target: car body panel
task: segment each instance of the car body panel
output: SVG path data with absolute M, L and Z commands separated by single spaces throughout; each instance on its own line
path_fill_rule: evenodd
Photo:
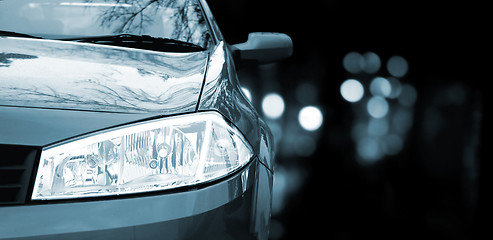
M 272 145 L 272 135 L 268 127 L 260 118 L 251 103 L 246 97 L 240 87 L 230 50 L 224 42 L 220 42 L 211 52 L 209 64 L 201 97 L 198 110 L 216 110 L 221 113 L 238 127 L 250 142 L 257 153 L 262 152 L 260 159 L 268 168 L 272 170 L 274 158 Z
M 242 239 L 267 239 L 269 234 L 272 195 L 274 150 L 270 131 L 241 90 L 231 52 L 223 38 L 205 0 L 198 0 L 201 4 L 214 41 L 208 51 L 184 53 L 167 53 L 102 45 L 9 37 L 0 37 L 0 140 L 0 144 L 28 145 L 39 149 L 67 139 L 134 122 L 178 114 L 192 114 L 198 111 L 218 111 L 241 131 L 254 150 L 254 159 L 244 167 L 213 182 L 150 193 L 98 198 L 57 201 L 32 201 L 27 199 L 25 204 L 0 206 L 0 239 Z M 24 74 L 23 69 L 32 73 Z M 28 198 L 32 194 L 26 190 Z
M 74 239 L 85 239 L 89 238 L 102 239 L 109 236 L 121 236 L 125 239 L 154 239 L 166 232 L 166 239 L 196 239 L 199 235 L 201 239 L 249 239 L 262 235 L 266 236 L 266 229 L 255 227 L 255 222 L 259 209 L 266 210 L 263 202 L 257 200 L 257 192 L 262 193 L 269 190 L 269 183 L 258 185 L 259 174 L 265 174 L 265 167 L 255 160 L 235 174 L 227 178 L 204 187 L 187 191 L 169 192 L 147 196 L 138 196 L 100 201 L 43 203 L 26 206 L 12 206 L 0 207 L 0 239 L 14 238 L 19 239 Z M 261 180 L 265 181 L 267 176 L 263 176 Z M 258 187 L 267 189 L 258 191 Z M 261 204 L 258 209 L 254 204 Z
M 155 116 L 157 114 L 132 114 L 118 113 L 98 112 L 50 109 L 0 106 L 0 144 L 20 145 L 42 147 L 67 139 L 77 136 L 100 130 L 133 122 Z M 188 109 L 184 108 L 182 112 L 193 111 L 193 109 Z
M 184 112 L 183 109 L 195 109 L 204 77 L 208 55 L 208 51 L 181 53 L 167 53 L 112 46 L 50 40 L 9 37 L 4 38 L 0 37 L 0 105 L 83 110 L 134 113 L 143 113 L 156 112 L 164 115 Z

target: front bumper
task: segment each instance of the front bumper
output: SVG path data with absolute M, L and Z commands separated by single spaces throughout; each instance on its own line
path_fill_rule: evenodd
M 150 196 L 139 196 L 121 199 L 67 203 L 56 203 L 18 206 L 0 207 L 0 239 L 137 239 L 266 239 L 268 234 L 271 205 L 272 179 L 272 173 L 256 159 L 233 175 L 203 187 L 187 191 L 171 192 Z

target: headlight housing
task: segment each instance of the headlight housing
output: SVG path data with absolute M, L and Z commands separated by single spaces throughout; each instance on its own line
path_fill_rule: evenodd
M 93 134 L 43 149 L 41 155 L 32 196 L 32 200 L 62 199 L 116 195 L 154 191 L 199 184 L 223 177 L 247 164 L 253 156 L 252 148 L 240 132 L 217 112 L 204 112 L 164 118 L 130 125 Z

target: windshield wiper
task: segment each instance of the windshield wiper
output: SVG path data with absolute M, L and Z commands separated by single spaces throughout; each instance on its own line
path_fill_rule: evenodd
M 41 39 L 41 37 L 34 36 L 22 33 L 19 33 L 10 31 L 6 31 L 0 30 L 0 36 L 4 36 L 19 37 L 32 38 Z
M 117 34 L 119 35 L 110 35 L 96 36 L 86 37 L 66 38 L 58 39 L 56 40 L 71 41 L 90 43 L 110 45 L 143 49 L 158 51 L 171 52 L 187 52 L 202 51 L 206 50 L 202 47 L 191 43 L 178 40 L 174 39 L 154 37 L 147 35 Z

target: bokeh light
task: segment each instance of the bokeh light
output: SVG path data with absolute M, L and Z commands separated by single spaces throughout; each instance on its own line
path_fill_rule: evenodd
M 357 80 L 353 79 L 348 79 L 341 84 L 340 91 L 341 94 L 344 99 L 350 102 L 358 102 L 363 97 L 364 93 L 364 88 L 362 84 Z
M 379 57 L 376 53 L 372 52 L 368 52 L 363 55 L 364 61 L 364 65 L 363 70 L 364 72 L 369 74 L 373 74 L 377 73 L 381 66 L 381 61 Z
M 387 119 L 388 118 L 378 118 L 380 119 L 375 118 L 371 118 L 369 121 L 367 130 L 369 136 L 383 136 L 387 134 L 389 130 L 389 123 Z
M 399 56 L 393 56 L 388 60 L 387 65 L 387 69 L 390 74 L 395 77 L 403 77 L 408 71 L 408 64 L 406 60 L 403 57 Z
M 389 104 L 383 97 L 375 96 L 368 101 L 367 106 L 367 110 L 370 116 L 374 117 L 375 118 L 381 118 L 386 116 L 389 110 Z
M 302 128 L 308 131 L 314 131 L 318 129 L 319 129 L 323 122 L 323 117 L 322 113 L 320 109 L 314 106 L 306 106 L 301 109 L 298 115 L 298 120 Z
M 404 106 L 410 107 L 411 106 L 416 102 L 417 98 L 417 92 L 415 88 L 412 85 L 408 84 L 403 84 L 401 93 L 399 97 L 398 98 L 399 103 L 403 105 Z
M 270 93 L 266 95 L 265 96 L 262 101 L 262 109 L 264 113 L 265 116 L 271 119 L 277 119 L 282 116 L 284 112 L 285 106 L 283 98 L 278 94 L 276 93 Z
M 376 96 L 389 97 L 392 92 L 392 88 L 391 83 L 385 78 L 381 77 L 377 77 L 373 79 L 370 84 L 370 93 L 371 91 L 372 95 Z
M 373 137 L 366 137 L 358 139 L 357 144 L 357 151 L 358 155 L 360 158 L 360 164 L 365 165 L 371 164 L 376 162 L 377 161 L 382 157 L 383 153 L 380 148 L 378 139 Z
M 382 151 L 387 155 L 393 156 L 397 154 L 402 150 L 403 146 L 403 141 L 402 137 L 396 134 L 389 134 L 383 138 L 382 145 Z
M 387 78 L 391 86 L 391 93 L 386 97 L 393 99 L 394 99 L 400 96 L 402 89 L 402 85 L 400 81 L 396 78 L 392 77 Z
M 365 64 L 365 60 L 363 56 L 359 53 L 355 52 L 350 52 L 344 56 L 343 61 L 343 65 L 346 70 L 350 73 L 355 74 L 361 72 L 363 69 Z
M 394 131 L 401 134 L 404 134 L 411 129 L 413 122 L 413 113 L 409 110 L 401 107 L 401 108 L 396 109 L 396 110 L 392 117 L 392 126 Z

